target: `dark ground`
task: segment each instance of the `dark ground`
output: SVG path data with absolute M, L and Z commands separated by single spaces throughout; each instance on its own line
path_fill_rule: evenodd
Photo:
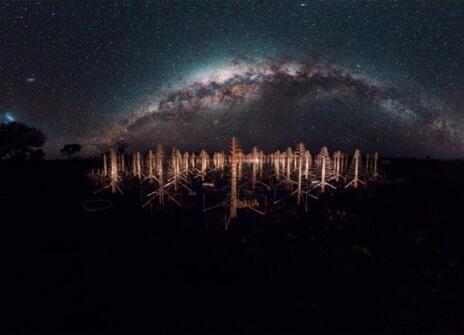
M 238 222 L 227 233 L 211 224 L 212 217 L 203 218 L 201 207 L 152 213 L 139 209 L 139 194 L 129 194 L 123 199 L 106 194 L 98 197 L 112 199 L 117 207 L 106 212 L 89 213 L 82 210 L 81 201 L 92 198 L 94 187 L 85 174 L 95 163 L 88 161 L 46 161 L 34 163 L 0 162 L 0 235 L 2 287 L 0 300 L 4 307 L 1 318 L 0 331 L 11 333 L 25 332 L 92 333 L 98 332 L 151 333 L 225 333 L 250 332 L 281 333 L 319 331 L 388 331 L 439 332 L 464 331 L 464 218 L 464 163 L 427 160 L 394 160 L 385 167 L 389 182 L 360 192 L 344 192 L 313 203 L 309 215 L 290 207 L 262 218 L 240 213 Z

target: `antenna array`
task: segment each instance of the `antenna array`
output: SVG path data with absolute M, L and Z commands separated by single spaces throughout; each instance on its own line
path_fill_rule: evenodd
M 237 219 L 239 210 L 246 209 L 261 215 L 266 214 L 269 198 L 273 197 L 272 205 L 277 205 L 294 198 L 297 206 L 303 206 L 307 212 L 310 199 L 319 199 L 322 195 L 344 189 L 366 187 L 368 183 L 377 182 L 384 179 L 381 173 L 378 153 L 367 154 L 364 163 L 359 149 L 355 151 L 348 166 L 348 154 L 338 150 L 331 157 L 327 148 L 323 146 L 318 155 L 313 156 L 303 143 L 299 143 L 293 151 L 290 146 L 284 151 L 277 151 L 267 154 L 255 147 L 247 154 L 243 152 L 237 139 L 233 137 L 230 142 L 229 153 L 219 152 L 209 153 L 202 149 L 199 154 L 186 152 L 174 148 L 170 156 L 166 156 L 163 146 L 158 144 L 155 151 L 149 150 L 144 156 L 139 152 L 134 152 L 131 157 L 130 171 L 127 171 L 124 154 L 118 154 L 112 149 L 102 157 L 102 168 L 97 176 L 102 186 L 97 192 L 110 189 L 112 193 L 123 193 L 122 189 L 135 184 L 129 181 L 136 180 L 141 188 L 150 190 L 142 197 L 141 207 L 153 206 L 164 207 L 167 199 L 178 206 L 183 206 L 185 197 L 197 195 L 196 190 L 202 189 L 204 213 L 222 206 L 225 211 L 225 229 L 233 221 Z M 214 205 L 206 207 L 207 197 L 212 192 L 223 194 L 225 199 Z

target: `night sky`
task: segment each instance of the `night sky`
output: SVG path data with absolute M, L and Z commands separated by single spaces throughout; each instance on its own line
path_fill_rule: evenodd
M 0 117 L 2 122 L 20 121 L 42 129 L 48 136 L 47 157 L 56 157 L 64 143 L 83 143 L 85 154 L 94 154 L 123 138 L 132 150 L 145 149 L 160 142 L 168 146 L 176 145 L 183 149 L 224 149 L 230 136 L 237 136 L 246 148 L 256 144 L 266 150 L 276 150 L 303 141 L 315 152 L 324 144 L 331 149 L 378 151 L 385 155 L 404 156 L 462 157 L 464 153 L 464 8 L 462 1 L 378 1 L 190 1 L 10 1 L 0 1 Z

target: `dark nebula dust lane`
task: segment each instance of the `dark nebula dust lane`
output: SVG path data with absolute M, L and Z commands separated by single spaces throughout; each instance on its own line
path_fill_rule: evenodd
M 460 125 L 447 118 L 446 111 L 439 105 L 428 103 L 425 97 L 418 98 L 416 93 L 403 87 L 385 86 L 381 82 L 339 66 L 318 62 L 281 61 L 261 59 L 257 60 L 234 60 L 209 69 L 197 71 L 188 81 L 161 92 L 143 108 L 113 125 L 100 140 L 108 145 L 122 139 L 130 143 L 133 149 L 144 149 L 158 143 L 190 150 L 204 148 L 213 150 L 224 149 L 230 136 L 238 136 L 246 149 L 256 145 L 266 150 L 273 150 L 295 144 L 301 140 L 314 149 L 324 145 L 349 151 L 359 147 L 369 151 L 377 150 L 386 155 L 420 155 L 451 156 L 459 154 L 463 149 Z

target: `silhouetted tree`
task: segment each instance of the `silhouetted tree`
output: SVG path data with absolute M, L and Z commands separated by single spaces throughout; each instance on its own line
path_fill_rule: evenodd
M 45 143 L 47 139 L 45 134 L 43 134 L 40 130 L 18 122 L 12 122 L 10 123 L 4 123 L 0 124 L 0 159 L 14 159 L 18 160 L 39 159 L 43 158 L 44 154 L 43 150 L 40 149 Z
M 66 155 L 68 159 L 71 159 L 76 153 L 81 151 L 82 147 L 80 144 L 75 143 L 73 144 L 67 144 L 61 149 L 61 153 L 64 155 Z

